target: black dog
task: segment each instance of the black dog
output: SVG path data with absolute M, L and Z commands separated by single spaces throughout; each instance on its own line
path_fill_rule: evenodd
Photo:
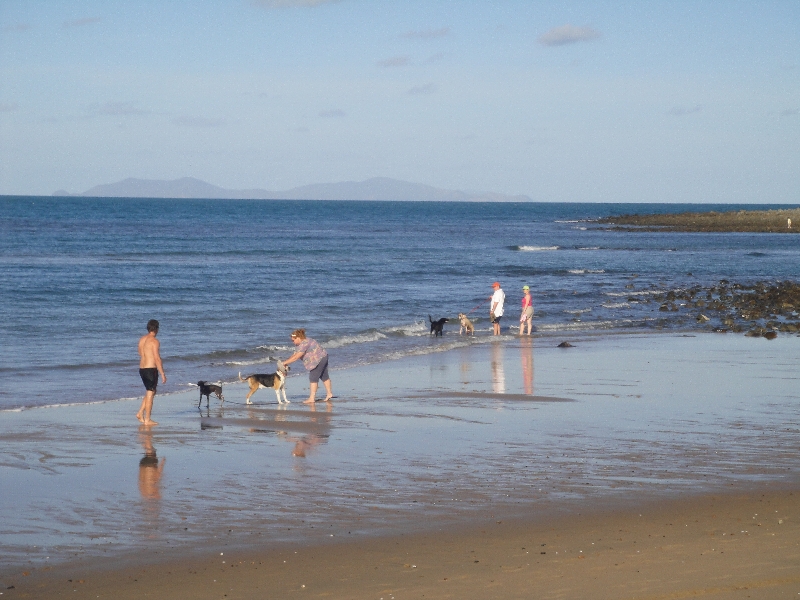
M 198 408 L 201 406 L 202 398 L 205 394 L 207 401 L 207 406 L 210 401 L 210 395 L 213 394 L 219 399 L 224 402 L 224 397 L 222 393 L 222 386 L 213 384 L 208 384 L 204 381 L 198 381 L 197 385 L 198 385 L 200 392 L 200 399 L 198 404 Z
M 442 318 L 434 321 L 429 314 L 429 320 L 431 324 L 430 329 L 430 333 L 436 336 L 443 336 L 443 325 L 450 320 L 446 318 Z

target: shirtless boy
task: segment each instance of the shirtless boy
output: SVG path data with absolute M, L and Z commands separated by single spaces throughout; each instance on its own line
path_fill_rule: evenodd
M 140 365 L 139 372 L 146 391 L 142 404 L 136 416 L 139 421 L 146 425 L 158 425 L 155 421 L 151 420 L 151 412 L 158 381 L 158 374 L 162 375 L 162 383 L 166 383 L 167 379 L 163 367 L 159 351 L 160 343 L 156 338 L 159 328 L 159 321 L 152 319 L 147 324 L 147 334 L 139 339 L 138 346 L 138 352 L 140 356 Z

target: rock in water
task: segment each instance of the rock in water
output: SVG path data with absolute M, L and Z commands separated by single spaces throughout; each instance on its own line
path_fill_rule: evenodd
M 777 337 L 777 333 L 774 331 L 768 331 L 763 334 L 763 337 L 769 340 L 775 339 Z
M 569 348 L 574 347 L 573 345 L 566 341 L 561 343 L 557 346 L 560 348 Z

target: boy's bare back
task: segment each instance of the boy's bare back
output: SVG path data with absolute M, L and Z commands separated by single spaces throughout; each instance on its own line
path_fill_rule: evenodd
M 138 352 L 140 356 L 140 368 L 158 368 L 160 361 L 160 356 L 159 352 L 160 348 L 160 343 L 153 334 L 149 333 L 140 338 L 138 345 Z

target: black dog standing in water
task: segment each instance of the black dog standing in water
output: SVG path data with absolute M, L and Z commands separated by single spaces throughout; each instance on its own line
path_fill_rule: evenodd
M 204 381 L 198 381 L 197 385 L 198 385 L 200 392 L 200 399 L 198 404 L 198 408 L 201 406 L 202 399 L 205 394 L 207 401 L 207 407 L 210 400 L 210 395 L 213 394 L 219 399 L 224 402 L 224 397 L 222 394 L 222 387 L 218 385 L 212 384 L 208 384 Z
M 443 325 L 450 320 L 445 317 L 434 321 L 429 314 L 429 320 L 431 324 L 430 333 L 436 336 L 443 336 Z

